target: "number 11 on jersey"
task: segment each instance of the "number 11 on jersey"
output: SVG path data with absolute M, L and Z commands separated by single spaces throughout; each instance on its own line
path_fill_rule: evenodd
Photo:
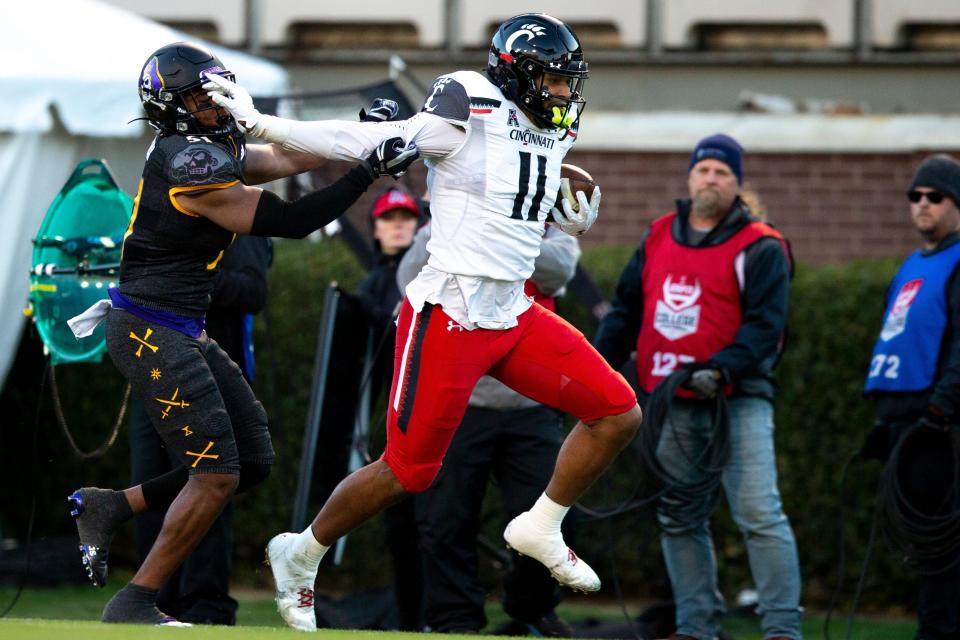
M 530 190 L 532 157 L 536 157 L 537 169 L 534 195 L 526 216 L 526 221 L 538 221 L 542 201 L 546 191 L 546 175 L 547 157 L 542 155 L 523 151 L 519 151 L 520 163 L 518 188 L 514 203 L 511 219 L 523 220 L 523 204 Z

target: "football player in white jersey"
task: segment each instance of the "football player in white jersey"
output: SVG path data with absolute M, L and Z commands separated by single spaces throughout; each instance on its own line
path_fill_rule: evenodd
M 398 320 L 394 376 L 388 412 L 388 443 L 383 457 L 344 479 L 305 532 L 279 534 L 266 548 L 276 582 L 279 611 L 289 625 L 303 629 L 315 629 L 312 591 L 318 565 L 324 553 L 339 538 L 392 503 L 430 486 L 478 379 L 487 373 L 528 397 L 576 416 L 580 420 L 564 441 L 550 484 L 534 506 L 508 524 L 503 536 L 510 547 L 543 563 L 560 583 L 584 592 L 598 590 L 601 582 L 593 570 L 564 544 L 559 525 L 570 507 L 632 439 L 642 420 L 634 392 L 620 375 L 610 368 L 579 331 L 523 294 L 548 220 L 573 236 L 585 232 L 595 220 L 600 200 L 599 188 L 589 200 L 579 191 L 574 205 L 565 198 L 555 207 L 562 159 L 576 140 L 587 68 L 578 39 L 566 24 L 545 14 L 524 14 L 505 21 L 494 34 L 486 74 L 461 71 L 438 77 L 420 112 L 407 120 L 369 124 L 335 121 L 297 122 L 259 114 L 244 89 L 215 75 L 206 86 L 215 102 L 230 111 L 244 131 L 287 148 L 337 160 L 364 158 L 384 139 L 399 136 L 416 146 L 428 165 L 433 229 L 427 265 L 409 286 Z

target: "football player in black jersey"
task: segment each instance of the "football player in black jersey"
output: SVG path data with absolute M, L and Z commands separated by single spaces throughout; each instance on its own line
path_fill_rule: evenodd
M 106 313 L 109 356 L 131 384 L 168 449 L 182 461 L 182 467 L 123 491 L 81 488 L 68 497 L 79 531 L 82 558 L 92 582 L 101 587 L 105 584 L 109 543 L 115 528 L 134 514 L 148 509 L 166 511 L 163 527 L 154 546 L 133 579 L 108 602 L 101 617 L 104 622 L 180 624 L 156 609 L 156 593 L 200 540 L 231 496 L 265 480 L 274 458 L 265 412 L 236 365 L 202 329 L 223 252 L 237 234 L 301 238 L 338 217 L 381 175 L 400 176 L 419 154 L 399 138 L 384 141 L 368 158 L 331 185 L 290 202 L 254 186 L 318 167 L 322 159 L 269 144 L 246 146 L 231 117 L 213 103 L 201 86 L 210 75 L 232 76 L 209 50 L 181 41 L 162 48 L 151 55 L 142 69 L 139 91 L 148 122 L 158 131 L 147 157 L 123 247 L 118 288 L 109 291 L 112 308 Z M 383 120 L 382 103 L 370 116 Z

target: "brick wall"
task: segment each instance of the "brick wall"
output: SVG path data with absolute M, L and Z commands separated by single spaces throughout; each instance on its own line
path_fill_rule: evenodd
M 791 241 L 797 261 L 807 264 L 837 263 L 860 258 L 906 255 L 920 244 L 910 222 L 905 194 L 916 165 L 926 156 L 927 152 L 908 154 L 755 154 L 745 157 L 745 188 L 757 191 L 770 220 Z M 604 190 L 600 220 L 583 239 L 583 245 L 635 244 L 650 221 L 673 208 L 674 199 L 686 196 L 687 153 L 572 152 L 567 160 L 589 171 Z M 365 230 L 372 195 L 367 194 L 348 215 Z M 404 182 L 409 185 L 423 185 L 424 169 L 420 166 Z M 336 177 L 343 167 L 335 166 L 325 170 L 320 180 Z M 381 180 L 370 192 L 374 194 L 388 186 L 388 180 Z
M 917 247 L 919 240 L 910 223 L 905 193 L 917 164 L 924 158 L 924 154 L 776 154 L 748 155 L 744 162 L 745 188 L 757 192 L 767 212 L 768 218 L 791 241 L 797 261 L 809 264 L 837 263 L 859 258 L 905 255 Z M 571 153 L 569 160 L 589 170 L 603 189 L 602 217 L 589 233 L 589 243 L 635 243 L 651 219 L 672 209 L 676 198 L 686 196 L 687 154 L 589 153 Z

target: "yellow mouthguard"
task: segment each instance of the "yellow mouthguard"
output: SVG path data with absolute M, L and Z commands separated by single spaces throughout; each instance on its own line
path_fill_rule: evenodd
M 554 106 L 552 109 L 553 116 L 551 122 L 555 125 L 565 128 L 569 128 L 572 124 L 574 119 L 571 113 L 570 115 L 569 109 L 563 111 L 558 107 Z

